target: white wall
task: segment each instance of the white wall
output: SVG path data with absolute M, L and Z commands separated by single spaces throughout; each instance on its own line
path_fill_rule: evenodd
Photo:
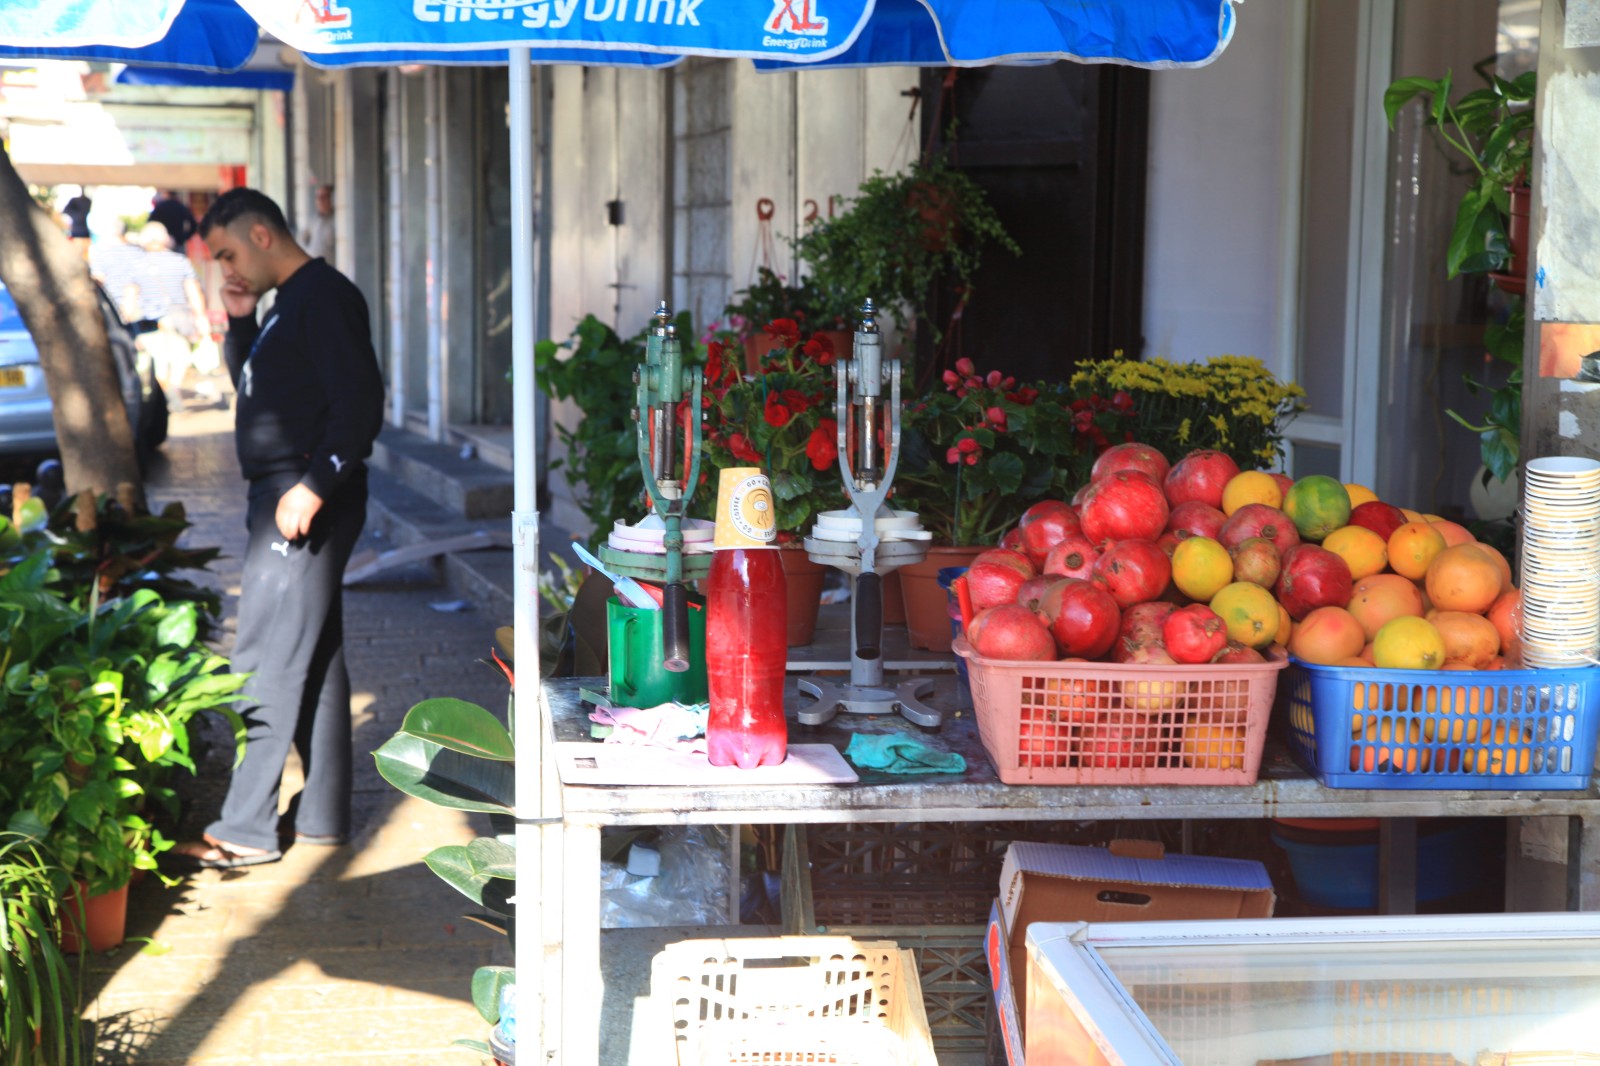
M 1240 10 L 1235 38 L 1218 61 L 1203 69 L 1154 72 L 1152 87 L 1144 312 L 1145 354 L 1191 361 L 1222 353 L 1258 356 L 1282 375 L 1290 373 L 1289 353 L 1279 351 L 1278 320 L 1283 283 L 1280 221 L 1290 163 L 1285 148 L 1287 84 L 1290 15 L 1283 4 L 1251 4 Z

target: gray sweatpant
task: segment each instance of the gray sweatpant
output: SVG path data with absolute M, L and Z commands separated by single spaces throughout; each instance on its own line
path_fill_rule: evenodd
M 234 772 L 219 818 L 206 832 L 227 843 L 268 850 L 279 848 L 278 813 L 280 781 L 292 742 L 305 767 L 305 786 L 298 798 L 295 832 L 321 836 L 345 836 L 350 833 L 352 765 L 350 686 L 343 653 L 341 578 L 366 518 L 366 470 L 360 469 L 320 510 L 307 537 L 291 544 L 278 532 L 274 518 L 279 498 L 300 479 L 292 473 L 262 477 L 250 483 L 247 519 L 249 538 L 244 565 L 232 669 L 254 674 L 244 687 L 243 716 L 248 727 L 246 755 Z

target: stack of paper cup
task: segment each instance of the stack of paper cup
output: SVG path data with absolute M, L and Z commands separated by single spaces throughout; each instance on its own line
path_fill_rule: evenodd
M 1565 668 L 1592 664 L 1600 653 L 1600 533 L 1600 461 L 1576 457 L 1546 457 L 1528 461 L 1524 483 L 1524 537 L 1521 560 L 1522 578 L 1522 653 L 1525 667 L 1542 669 Z

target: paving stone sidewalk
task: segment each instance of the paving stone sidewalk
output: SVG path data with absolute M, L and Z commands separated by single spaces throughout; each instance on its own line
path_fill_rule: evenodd
M 430 608 L 451 594 L 403 575 L 389 583 L 346 590 L 346 650 L 354 698 L 356 836 L 350 845 L 337 848 L 294 847 L 280 863 L 236 871 L 199 873 L 171 890 L 152 877 L 133 887 L 128 934 L 153 939 L 157 955 L 132 942 L 114 955 L 92 960 L 93 1014 L 99 1021 L 101 1064 L 218 1066 L 247 1063 L 380 1062 L 388 1066 L 473 1066 L 481 1057 L 450 1045 L 457 1038 L 483 1039 L 485 1027 L 469 1003 L 469 979 L 479 964 L 511 964 L 506 939 L 460 917 L 473 907 L 426 869 L 421 857 L 437 845 L 466 842 L 487 825 L 406 797 L 380 779 L 369 753 L 394 733 L 409 706 L 432 695 L 464 698 L 502 712 L 507 698 L 505 681 L 483 664 L 499 620 L 479 611 L 443 614 Z M 180 499 L 194 524 L 186 543 L 221 546 L 225 557 L 212 565 L 211 581 L 224 595 L 224 629 L 217 646 L 225 654 L 231 642 L 244 545 L 244 488 L 233 452 L 231 410 L 221 406 L 174 412 L 170 439 L 148 482 L 153 508 Z M 228 754 L 216 746 L 187 792 L 183 830 L 191 836 L 215 816 L 226 781 Z M 291 765 L 284 796 L 297 787 L 297 768 Z

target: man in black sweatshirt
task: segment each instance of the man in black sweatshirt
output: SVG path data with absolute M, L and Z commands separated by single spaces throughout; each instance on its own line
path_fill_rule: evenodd
M 275 861 L 281 857 L 278 810 L 280 780 L 291 742 L 301 755 L 306 781 L 297 801 L 296 842 L 340 845 L 351 833 L 351 730 L 349 688 L 342 647 L 341 578 L 365 519 L 367 489 L 365 461 L 382 423 L 383 383 L 371 342 L 367 303 L 355 285 L 321 258 L 311 258 L 295 241 L 277 204 L 254 189 L 234 189 L 218 197 L 199 225 L 199 233 L 223 271 L 222 300 L 230 318 L 225 357 L 237 391 L 236 448 L 248 486 L 248 539 L 232 668 L 253 675 L 245 687 L 248 736 L 245 758 L 236 768 L 219 819 L 208 827 L 202 841 L 178 845 L 174 853 L 202 867 L 229 868 Z M 258 324 L 258 299 L 276 289 L 275 301 Z

